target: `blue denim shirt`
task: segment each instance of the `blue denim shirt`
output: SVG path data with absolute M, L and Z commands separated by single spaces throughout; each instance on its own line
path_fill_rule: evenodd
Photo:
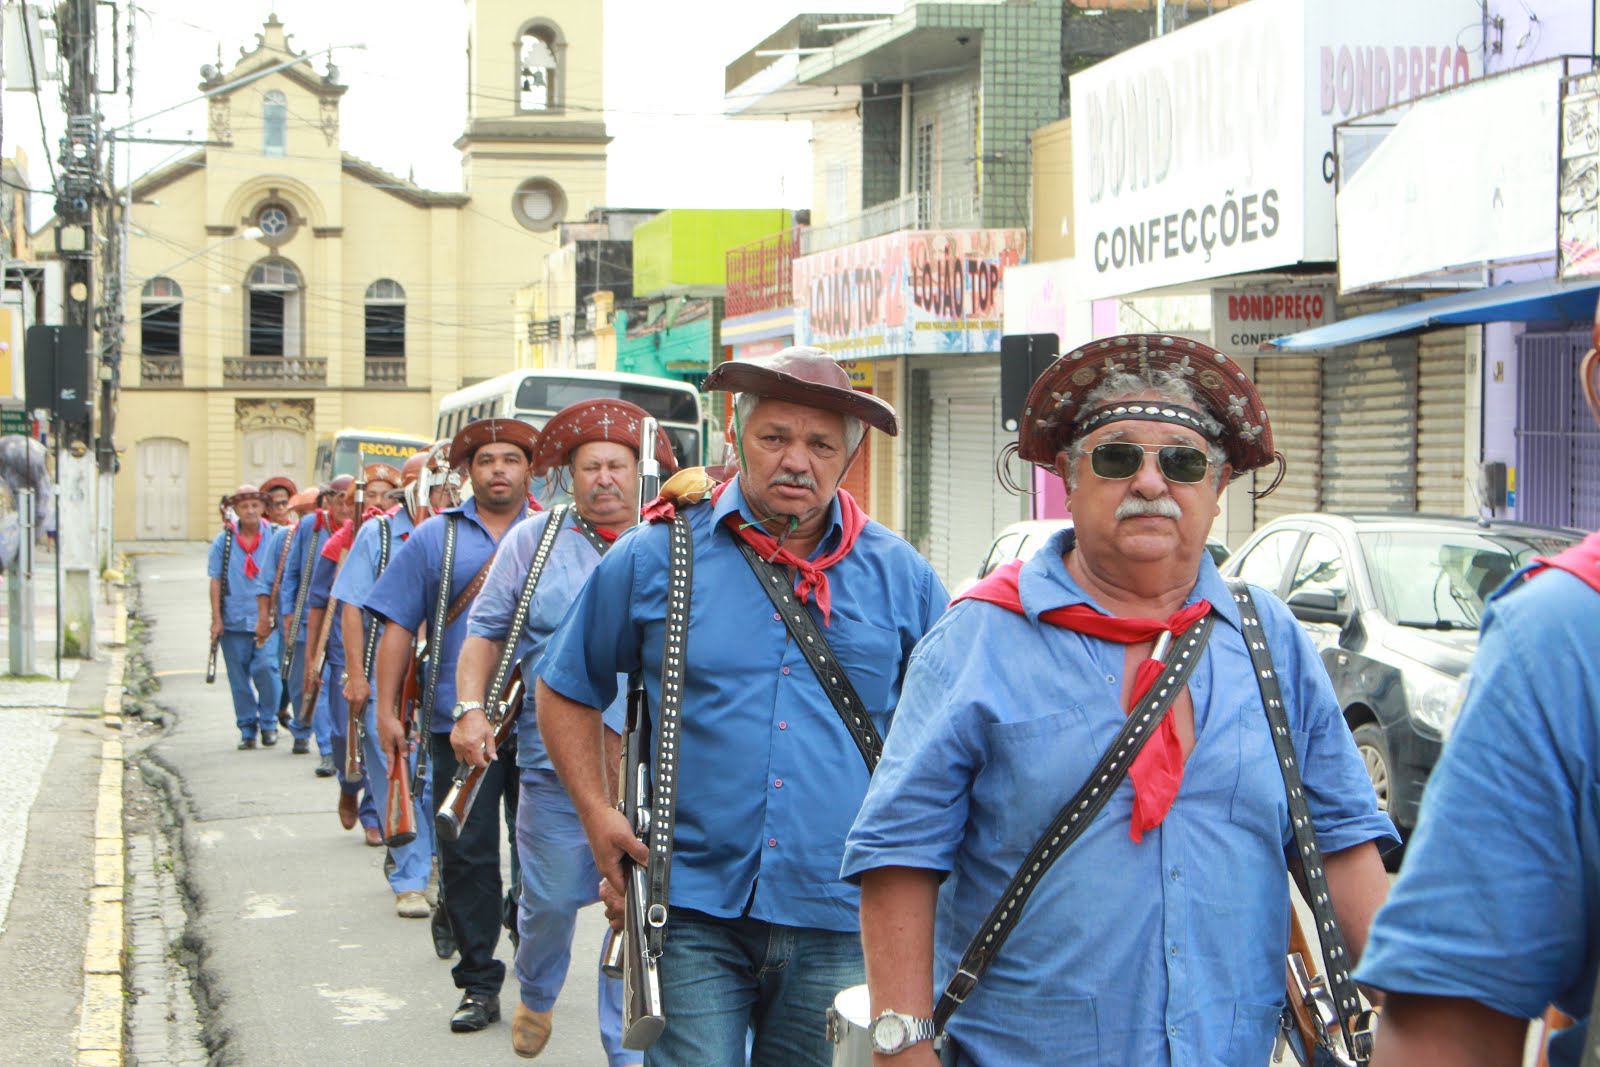
M 364 609 L 366 599 L 377 579 L 381 552 L 381 527 L 387 523 L 390 531 L 389 560 L 393 561 L 403 541 L 407 539 L 414 528 L 408 512 L 402 507 L 391 516 L 380 516 L 364 522 L 355 537 L 348 554 L 334 581 L 331 596 L 342 602 Z M 381 638 L 382 620 L 375 620 Z
M 858 929 L 858 891 L 838 878 L 844 839 L 869 779 L 862 757 L 721 518 L 734 513 L 754 522 L 736 479 L 716 502 L 686 509 L 694 542 L 678 804 L 670 903 L 720 917 L 742 916 L 792 926 L 848 931 Z M 668 529 L 657 524 L 628 531 L 600 563 L 547 647 L 537 673 L 558 693 L 594 708 L 604 708 L 618 695 L 618 676 L 642 666 L 651 708 L 658 707 L 667 582 Z M 881 732 L 888 730 L 911 649 L 945 609 L 947 595 L 928 563 L 900 537 L 870 521 L 851 552 L 828 569 L 832 594 L 831 624 L 823 631 Z M 841 535 L 837 500 L 817 556 L 835 548 Z M 822 617 L 813 602 L 807 606 L 820 626 Z
M 270 595 L 282 529 L 262 521 L 260 539 L 253 556 L 260 571 L 255 579 L 246 578 L 244 569 L 247 556 L 236 539 L 228 555 L 227 595 L 222 602 L 223 630 L 254 632 L 259 615 L 258 596 Z M 210 579 L 221 579 L 225 539 L 234 537 L 232 530 L 226 530 L 215 537 L 208 552 L 207 574 Z
M 316 528 L 317 512 L 302 517 L 295 527 L 279 590 L 277 609 L 280 619 L 293 613 L 300 588 L 301 576 L 305 561 L 307 538 L 314 536 L 314 546 L 312 550 L 313 572 L 317 560 L 332 531 L 325 526 L 321 529 Z M 307 639 L 305 620 L 310 608 L 308 575 L 308 600 L 301 613 L 300 625 L 296 633 L 296 645 L 303 645 Z
M 600 561 L 601 555 L 572 522 L 556 536 L 514 651 L 524 682 L 524 699 L 517 726 L 517 766 L 521 769 L 553 770 L 537 726 L 534 698 L 535 665 L 577 594 Z M 503 537 L 485 584 L 469 612 L 468 633 L 494 641 L 506 641 L 515 609 L 551 512 L 540 512 Z M 605 709 L 605 726 L 618 734 L 623 730 L 626 708 L 625 679 L 621 679 L 618 697 Z
M 986 1065 L 1033 1063 L 1232 1067 L 1268 1063 L 1283 995 L 1289 906 L 1285 852 L 1292 838 L 1285 789 L 1234 603 L 1209 556 L 1202 555 L 1200 575 L 1188 601 L 1208 600 L 1218 616 L 1210 641 L 1189 682 L 1196 735 L 1178 794 L 1164 821 L 1135 844 L 1129 834 L 1133 786 L 1124 779 L 1100 815 L 1038 885 L 1017 928 L 948 1028 L 972 1061 Z M 1057 533 L 1020 572 L 1021 615 L 981 601 L 957 603 L 915 651 L 884 755 L 846 845 L 843 872 L 849 879 L 885 865 L 928 869 L 944 874 L 936 919 L 935 978 L 942 990 L 976 930 L 1048 824 L 1085 780 L 1126 719 L 1121 701 L 1125 646 L 1038 621 L 1039 613 L 1070 604 L 1094 604 L 1067 572 L 1062 556 L 1074 542 L 1071 530 Z M 1396 837 L 1376 799 L 1318 654 L 1281 601 L 1253 589 L 1282 687 L 1319 839 L 1326 852 Z
M 453 603 L 497 548 L 497 542 L 479 518 L 476 501 L 470 499 L 460 507 L 447 510 L 417 528 L 397 551 L 393 545 L 390 565 L 364 599 L 364 606 L 382 618 L 415 633 L 426 619 L 431 623 L 439 587 L 444 536 L 449 515 L 460 515 L 447 603 Z M 455 668 L 467 631 L 468 612 L 463 612 L 446 630 L 438 658 L 429 657 L 441 667 L 432 719 L 433 733 L 448 733 L 454 724 L 450 712 L 456 702 Z M 525 510 L 515 515 L 510 530 L 525 519 Z
M 331 591 L 339 566 L 319 551 L 314 566 L 311 587 L 308 596 L 308 609 L 327 609 L 332 598 Z M 344 665 L 344 653 L 342 639 L 342 612 L 334 610 L 330 620 L 326 615 L 324 624 L 329 627 L 326 648 L 326 662 L 332 669 L 331 677 L 337 678 Z
M 1419 820 L 1400 876 L 1375 921 L 1356 977 L 1385 990 L 1471 999 L 1516 1018 L 1537 1017 L 1549 1003 L 1578 1020 L 1553 1038 L 1549 1048 L 1550 1067 L 1578 1067 L 1600 957 L 1600 659 L 1600 597 L 1575 577 L 1552 569 L 1524 582 L 1520 572 L 1489 602 L 1461 716 L 1427 785 Z

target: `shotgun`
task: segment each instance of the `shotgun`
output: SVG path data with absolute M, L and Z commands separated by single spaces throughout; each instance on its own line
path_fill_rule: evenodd
M 487 767 L 475 768 L 465 761 L 459 761 L 451 786 L 440 805 L 435 819 L 436 833 L 441 841 L 455 842 L 471 811 Z M 499 699 L 498 718 L 490 720 L 495 726 L 494 741 L 497 750 L 508 741 L 514 732 L 524 693 L 519 667 L 513 670 Z M 514 635 L 507 640 L 514 643 Z
M 212 638 L 210 642 L 205 677 L 206 684 L 214 684 L 216 677 L 218 651 L 220 638 Z
M 405 759 L 394 759 L 391 755 L 388 773 L 388 796 L 385 844 L 390 847 L 400 847 L 410 843 L 416 838 L 415 809 L 415 790 L 422 787 L 413 782 Z M 408 743 L 405 750 L 410 751 L 411 743 L 426 744 L 428 740 L 425 730 L 428 724 L 420 720 L 421 665 L 416 653 L 418 644 L 426 644 L 422 638 L 415 638 L 413 644 L 413 655 L 402 682 L 399 698 L 401 718 Z

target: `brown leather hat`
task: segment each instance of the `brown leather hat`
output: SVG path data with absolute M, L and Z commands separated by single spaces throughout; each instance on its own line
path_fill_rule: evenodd
M 384 462 L 373 462 L 365 465 L 362 469 L 363 481 L 370 482 L 375 480 L 389 483 L 393 487 L 398 487 L 402 480 L 402 473 L 391 464 Z
M 483 445 L 502 442 L 517 445 L 532 460 L 539 434 L 532 426 L 513 418 L 490 418 L 475 421 L 462 428 L 451 441 L 449 462 L 452 467 L 461 467 L 469 463 L 475 452 Z
M 247 483 L 239 486 L 234 492 L 223 499 L 223 506 L 233 506 L 239 503 L 250 500 L 256 500 L 266 503 L 268 498 L 257 486 Z
M 297 488 L 294 482 L 286 476 L 278 475 L 264 481 L 259 488 L 262 493 L 267 493 L 276 488 L 286 489 L 292 498 L 296 493 Z
M 606 441 L 618 442 L 636 453 L 640 447 L 640 420 L 650 417 L 645 410 L 630 402 L 607 398 L 595 398 L 576 402 L 559 411 L 547 421 L 540 434 L 531 462 L 534 475 L 543 475 L 553 468 L 567 464 L 573 451 L 582 444 Z M 657 460 L 667 474 L 677 470 L 677 463 L 666 433 L 658 425 L 655 451 Z
M 292 496 L 289 502 L 290 509 L 298 515 L 305 515 L 316 509 L 321 490 L 314 486 L 299 491 Z
M 1175 335 L 1133 334 L 1092 342 L 1061 356 L 1042 373 L 1028 394 L 1019 430 L 1018 453 L 1023 460 L 1051 466 L 1058 452 L 1078 434 L 1080 424 L 1092 416 L 1108 422 L 1108 412 L 1080 410 L 1081 400 L 1112 374 L 1159 367 L 1185 379 L 1206 411 L 1224 427 L 1218 441 L 1223 447 L 1236 476 L 1274 462 L 1272 434 L 1265 408 L 1252 381 L 1238 364 L 1208 345 Z M 1125 417 L 1138 419 L 1142 415 L 1131 413 Z M 1172 405 L 1151 405 L 1163 409 Z
M 827 351 L 816 347 L 792 346 L 771 355 L 744 360 L 731 360 L 718 365 L 701 385 L 702 391 L 721 391 L 752 394 L 852 416 L 890 436 L 898 435 L 898 421 L 894 408 L 882 399 L 852 388 L 848 375 Z

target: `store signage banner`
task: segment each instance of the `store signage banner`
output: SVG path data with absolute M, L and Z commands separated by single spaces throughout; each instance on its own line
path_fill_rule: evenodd
M 1390 0 L 1252 0 L 1120 54 L 1072 77 L 1074 211 L 1085 298 L 1120 295 L 1227 275 L 1334 259 L 1332 175 L 1324 173 L 1334 122 L 1474 77 L 1477 62 L 1455 43 L 1461 28 L 1481 18 L 1474 0 L 1438 0 L 1425 4 L 1398 4 Z
M 1279 337 L 1335 322 L 1335 295 L 1332 287 L 1324 286 L 1287 288 L 1262 286 L 1245 288 L 1212 290 L 1212 339 L 1219 351 L 1232 356 L 1259 356 L 1263 344 Z
M 1027 236 L 1023 230 L 902 231 L 794 260 L 795 344 L 821 346 L 845 360 L 912 353 L 996 353 L 1002 333 L 1003 286 L 1006 269 L 1022 262 Z
M 1563 88 L 1561 107 L 1560 181 L 1557 222 L 1560 277 L 1578 277 L 1600 273 L 1600 74 L 1588 74 L 1570 80 Z

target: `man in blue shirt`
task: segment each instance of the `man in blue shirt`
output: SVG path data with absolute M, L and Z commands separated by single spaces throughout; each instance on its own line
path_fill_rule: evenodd
M 327 720 L 314 717 L 312 723 L 301 727 L 298 713 L 304 693 L 306 648 L 308 637 L 309 590 L 316 562 L 331 533 L 350 518 L 350 507 L 345 492 L 351 479 L 347 476 L 337 477 L 324 495 L 323 506 L 299 519 L 289 539 L 289 553 L 279 585 L 277 609 L 281 618 L 280 632 L 284 641 L 293 632 L 293 653 L 283 682 L 287 689 L 291 732 L 295 738 L 294 753 L 308 752 L 308 739 L 315 733 L 318 746 L 332 773 L 330 744 Z M 300 595 L 302 588 L 307 594 L 303 601 Z
M 407 750 L 399 698 L 405 674 L 412 666 L 414 637 L 425 622 L 431 632 L 443 577 L 450 617 L 442 634 L 428 633 L 430 670 L 438 671 L 432 708 L 423 708 L 428 736 L 417 740 L 430 744 L 433 795 L 442 798 L 448 790 L 457 762 L 448 738 L 459 709 L 455 672 L 467 628 L 466 609 L 475 593 L 475 578 L 484 571 L 502 538 L 526 516 L 529 463 L 537 436 L 532 427 L 513 419 L 485 419 L 467 425 L 451 440 L 450 467 L 465 468 L 473 489 L 471 500 L 420 526 L 402 546 L 365 600 L 365 606 L 387 623 L 379 643 L 375 681 L 379 740 L 388 760 L 406 760 Z M 455 1032 L 480 1031 L 499 1018 L 498 996 L 506 968 L 495 956 L 503 909 L 499 843 L 502 825 L 496 811 L 504 799 L 507 826 L 515 825 L 515 794 L 499 761 L 486 772 L 476 806 L 477 815 L 454 843 L 440 842 L 441 896 L 461 956 L 452 977 L 464 994 L 449 1023 Z M 445 538 L 451 527 L 455 530 L 454 560 L 450 575 L 441 575 Z
M 790 348 L 770 357 L 721 364 L 702 388 L 736 392 L 734 431 L 739 473 L 709 501 L 683 510 L 693 538 L 692 606 L 689 614 L 666 940 L 659 964 L 666 1029 L 645 1055 L 647 1065 L 743 1064 L 749 1031 L 755 1067 L 830 1063 L 824 1013 L 838 989 L 863 980 L 855 891 L 837 876 L 843 840 L 870 776 L 862 753 L 738 545 L 741 540 L 789 568 L 793 596 L 820 629 L 880 733 L 888 729 L 910 651 L 943 611 L 947 595 L 928 563 L 838 489 L 869 425 L 893 435 L 899 427 L 892 407 L 852 388 L 844 371 L 820 349 Z M 623 892 L 622 853 L 642 863 L 648 854 L 614 804 L 603 766 L 602 710 L 618 698 L 618 674 L 642 671 L 653 721 L 658 716 L 668 583 L 668 529 L 653 524 L 624 535 L 595 570 L 539 663 L 538 716 L 543 737 L 582 822 L 611 895 Z
M 1376 921 L 1357 977 L 1388 992 L 1372 1067 L 1405 1067 L 1420 1063 L 1449 1067 L 1521 1065 L 1528 1021 L 1552 1004 L 1575 1023 L 1554 1033 L 1548 1044 L 1549 1067 L 1576 1067 L 1596 1061 L 1583 1057 L 1586 1025 L 1589 1046 L 1600 1046 L 1591 1014 L 1600 959 L 1600 659 L 1600 533 L 1580 545 L 1514 575 L 1489 602 L 1460 717 L 1427 786 L 1421 814 L 1398 881 Z M 1600 357 L 1591 349 L 1582 366 L 1586 397 L 1600 420 Z
M 458 504 L 444 478 L 449 475 L 445 454 L 427 450 L 408 457 L 400 471 L 400 505 L 363 523 L 333 586 L 333 596 L 340 604 L 344 663 L 361 665 L 369 636 L 363 610 L 366 598 L 387 564 L 383 544 L 388 541 L 388 559 L 392 559 L 417 525 L 439 510 Z M 395 895 L 397 915 L 404 918 L 429 918 L 432 912 L 424 893 L 431 872 L 434 846 L 431 791 L 426 789 L 413 800 L 419 811 L 415 813 L 416 837 L 406 845 L 390 845 L 386 876 Z M 368 787 L 378 812 L 388 812 L 388 760 L 379 742 L 374 706 L 370 700 L 370 680 L 361 669 L 347 666 L 341 692 L 349 707 L 360 707 L 364 725 L 361 746 Z M 433 465 L 426 480 L 433 493 L 414 493 L 431 461 Z M 371 619 L 370 624 L 381 628 L 381 623 Z
M 211 638 L 219 643 L 225 663 L 242 750 L 255 749 L 259 732 L 263 746 L 276 744 L 278 725 L 277 715 L 281 683 L 269 599 L 277 543 L 276 529 L 262 521 L 266 499 L 254 485 L 243 485 L 223 502 L 237 514 L 237 523 L 228 525 L 211 543 L 206 570 L 210 579 Z M 227 595 L 223 596 L 225 556 Z
M 1039 878 L 1015 931 L 946 1026 L 960 1063 L 1248 1067 L 1269 1062 L 1282 1006 L 1290 910 L 1284 854 L 1293 837 L 1286 792 L 1235 604 L 1204 546 L 1228 478 L 1272 461 L 1265 414 L 1247 376 L 1225 356 L 1183 339 L 1138 336 L 1097 343 L 1060 358 L 1034 385 L 1021 425 L 1019 454 L 1060 474 L 1075 525 L 953 607 L 916 650 L 881 764 L 846 843 L 843 874 L 859 882 L 875 1049 L 908 1065 L 933 1065 L 933 999 L 1035 844 L 1122 729 L 1158 631 L 1180 632 L 1209 611 L 1217 617 L 1198 666 L 1105 808 L 1057 863 Z M 1278 676 L 1338 919 L 1355 954 L 1387 883 L 1374 842 L 1394 842 L 1313 645 L 1280 601 L 1254 590 Z
M 524 1058 L 538 1056 L 549 1040 L 555 1003 L 568 971 L 577 910 L 596 901 L 599 877 L 580 822 L 539 738 L 531 682 L 539 656 L 586 580 L 617 536 L 638 519 L 640 422 L 648 413 L 625 400 L 597 399 L 577 402 L 557 413 L 544 426 L 532 465 L 534 477 L 554 477 L 571 490 L 573 505 L 550 550 L 513 650 L 526 688 L 517 724 L 516 762 L 520 778 L 516 830 L 521 876 L 518 913 L 519 935 L 515 964 L 521 995 L 511 1024 L 513 1049 Z M 515 528 L 502 542 L 482 591 L 473 606 L 457 673 L 459 694 L 485 694 L 505 644 L 527 576 L 552 514 L 546 511 Z M 621 981 L 601 975 L 598 985 L 600 1036 L 610 1067 L 638 1063 L 638 1056 L 621 1049 Z M 495 757 L 492 731 L 483 711 L 473 707 L 456 723 L 451 737 L 457 756 L 476 767 Z M 626 703 L 620 693 L 606 714 L 606 766 L 617 766 Z M 654 444 L 664 471 L 676 469 L 669 441 L 659 429 Z

